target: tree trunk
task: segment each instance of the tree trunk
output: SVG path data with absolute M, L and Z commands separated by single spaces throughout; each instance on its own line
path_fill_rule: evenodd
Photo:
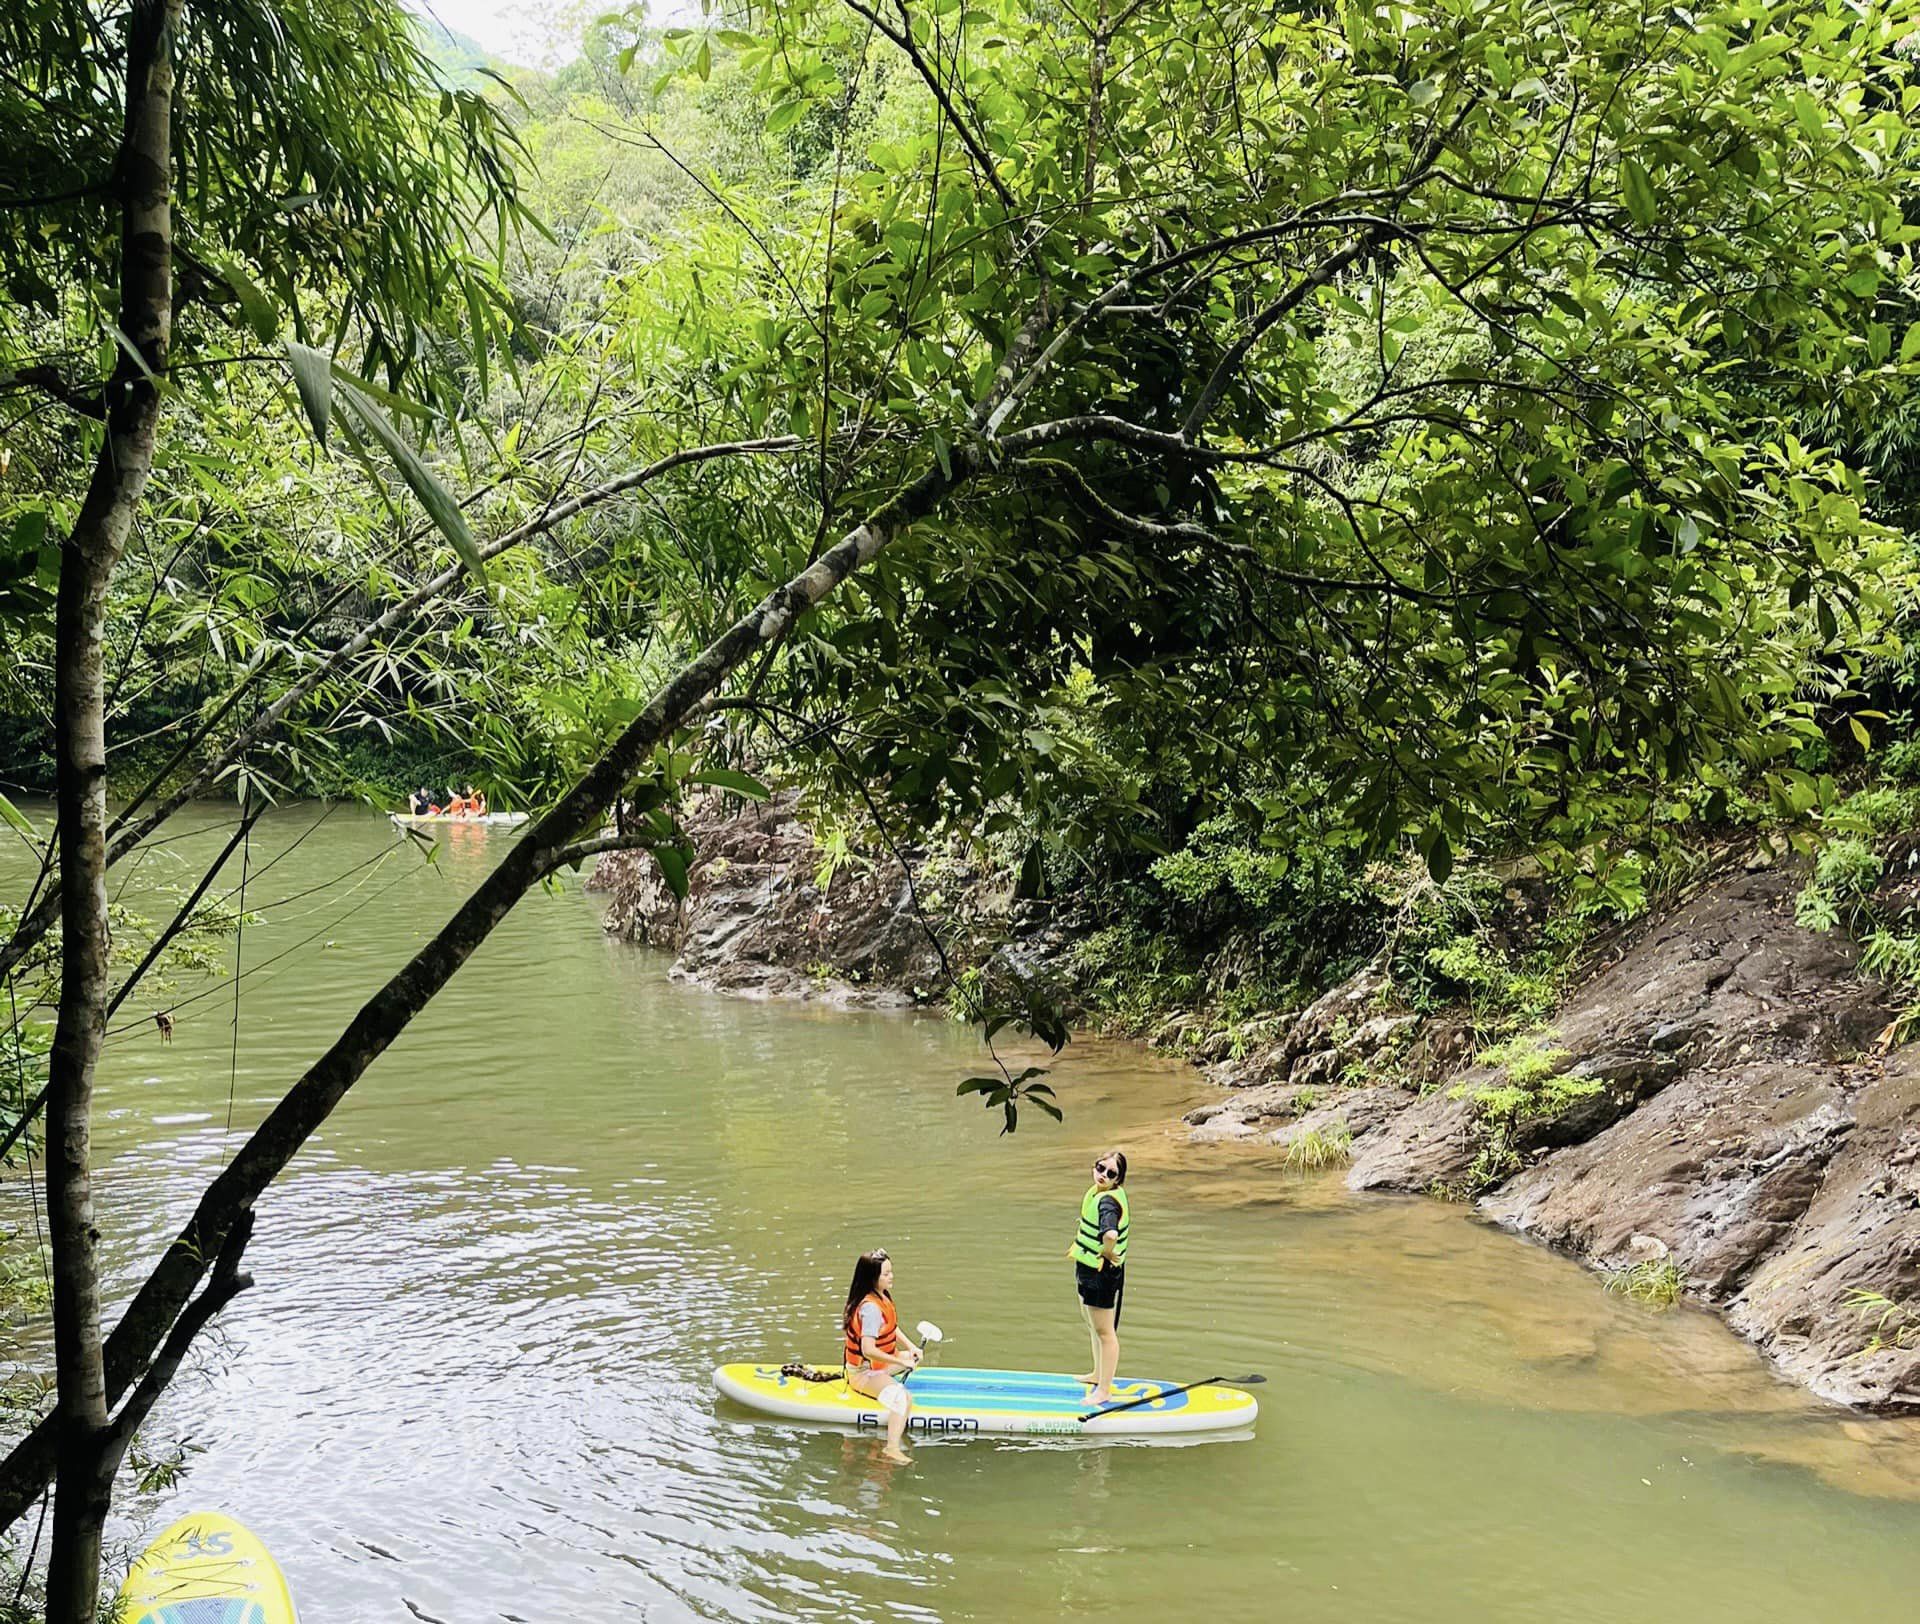
M 47 1615 L 50 1624 L 92 1624 L 99 1601 L 102 1530 L 121 1449 L 114 1445 L 102 1345 L 97 1243 L 91 1183 L 90 1119 L 93 1083 L 105 1027 L 111 972 L 106 877 L 106 777 L 103 646 L 109 587 L 151 467 L 171 326 L 170 139 L 173 35 L 179 0 L 136 0 L 129 22 L 125 135 L 114 180 L 122 206 L 121 355 L 107 387 L 105 432 L 85 501 L 62 553 L 56 613 L 55 700 L 57 834 L 61 876 L 61 991 L 49 1070 L 46 1187 L 53 1271 L 58 1450 Z

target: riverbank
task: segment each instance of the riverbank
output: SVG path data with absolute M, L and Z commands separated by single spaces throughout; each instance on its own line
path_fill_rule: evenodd
M 1151 1035 L 1197 1062 L 1221 1092 L 1185 1119 L 1195 1143 L 1264 1141 L 1298 1168 L 1347 1164 L 1350 1187 L 1470 1202 L 1488 1220 L 1582 1260 L 1618 1289 L 1652 1303 L 1686 1300 L 1715 1311 L 1788 1378 L 1833 1402 L 1871 1410 L 1920 1410 L 1920 1051 L 1886 1045 L 1903 1000 L 1859 969 L 1857 949 L 1842 933 L 1806 930 L 1794 918 L 1804 870 L 1768 858 L 1726 861 L 1587 954 L 1540 1013 L 1501 1043 L 1482 1043 L 1470 1009 L 1405 1007 L 1378 957 L 1295 1011 L 1258 1013 L 1222 1041 L 1217 1025 L 1174 1013 Z M 643 858 L 608 858 L 590 883 L 609 894 L 608 931 L 676 954 L 674 975 L 721 992 L 877 1006 L 948 999 L 951 984 L 1012 963 L 1073 995 L 1074 946 L 1089 923 L 1015 899 L 1012 887 L 948 854 L 906 853 L 913 877 L 889 854 L 829 867 L 788 800 L 741 812 L 705 812 L 687 901 L 673 899 Z

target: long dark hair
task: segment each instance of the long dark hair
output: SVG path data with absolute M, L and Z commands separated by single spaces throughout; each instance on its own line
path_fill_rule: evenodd
M 882 1266 L 889 1258 L 884 1250 L 877 1250 L 861 1254 L 856 1261 L 842 1323 L 850 1327 L 861 1304 L 868 1296 L 879 1295 L 879 1280 Z

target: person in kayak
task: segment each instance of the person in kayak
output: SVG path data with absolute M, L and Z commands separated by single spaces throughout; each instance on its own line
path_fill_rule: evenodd
M 1073 1263 L 1082 1316 L 1090 1329 L 1094 1368 L 1083 1380 L 1090 1386 L 1087 1403 L 1095 1407 L 1109 1402 L 1119 1357 L 1118 1329 L 1124 1286 L 1124 1268 L 1129 1238 L 1129 1204 L 1124 1185 L 1128 1160 L 1118 1149 L 1103 1152 L 1093 1163 L 1094 1182 L 1083 1197 L 1075 1234 L 1067 1255 Z
M 909 1459 L 901 1447 L 913 1403 L 901 1379 L 918 1365 L 923 1353 L 900 1328 L 892 1296 L 893 1266 L 886 1250 L 878 1249 L 858 1256 L 843 1316 L 844 1365 L 848 1387 L 879 1402 L 887 1414 L 884 1457 L 902 1463 Z

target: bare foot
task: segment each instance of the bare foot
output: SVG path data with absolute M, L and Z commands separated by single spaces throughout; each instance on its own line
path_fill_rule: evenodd
M 1080 1384 L 1091 1387 L 1097 1383 L 1097 1373 L 1087 1373 L 1073 1378 Z
M 902 1451 L 889 1447 L 883 1447 L 881 1452 L 882 1458 L 903 1465 L 911 1463 L 911 1457 Z
M 1087 1399 L 1088 1407 L 1099 1408 L 1113 1401 L 1111 1391 L 1101 1391 L 1097 1388 L 1089 1392 Z

